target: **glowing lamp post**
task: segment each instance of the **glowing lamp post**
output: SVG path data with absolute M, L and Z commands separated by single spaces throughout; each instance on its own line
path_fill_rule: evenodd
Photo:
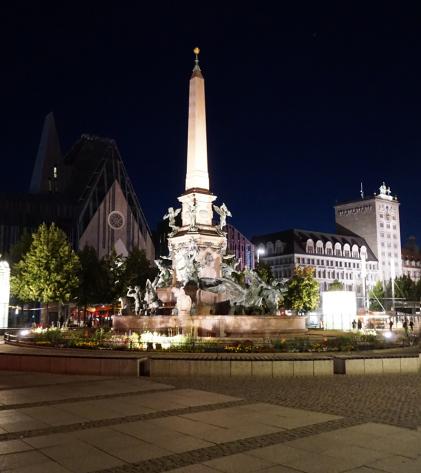
M 0 328 L 6 328 L 8 325 L 8 310 L 9 306 L 10 286 L 10 269 L 9 264 L 5 261 L 0 261 Z
M 265 250 L 262 248 L 258 248 L 256 252 L 257 256 L 257 262 L 258 264 L 260 260 L 260 256 L 265 254 Z

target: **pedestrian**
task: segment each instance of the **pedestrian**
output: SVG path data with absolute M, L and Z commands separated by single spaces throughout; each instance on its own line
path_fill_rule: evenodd
M 414 329 L 414 323 L 411 317 L 409 324 L 410 330 L 412 333 Z
M 352 322 L 352 329 L 355 330 L 357 325 L 356 320 L 355 322 L 355 318 Z
M 408 336 L 408 322 L 406 316 L 403 323 L 403 325 L 402 325 L 405 331 L 405 335 Z
M 389 328 L 391 332 L 394 324 L 394 323 L 392 319 L 390 319 L 389 324 Z
M 357 324 L 358 330 L 361 330 L 362 328 L 362 323 L 361 319 L 358 319 L 358 323 Z

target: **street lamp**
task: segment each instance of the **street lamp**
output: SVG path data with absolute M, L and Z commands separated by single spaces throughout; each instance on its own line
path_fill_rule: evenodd
M 265 254 L 265 250 L 262 248 L 258 248 L 256 252 L 257 254 L 257 264 L 258 264 L 260 259 L 260 255 L 264 255 Z

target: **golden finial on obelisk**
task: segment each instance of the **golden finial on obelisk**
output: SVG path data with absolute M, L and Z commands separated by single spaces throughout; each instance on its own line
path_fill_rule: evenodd
M 196 46 L 193 50 L 193 51 L 195 55 L 195 66 L 194 70 L 199 70 L 200 72 L 199 61 L 198 56 L 200 52 L 200 49 L 197 47 Z

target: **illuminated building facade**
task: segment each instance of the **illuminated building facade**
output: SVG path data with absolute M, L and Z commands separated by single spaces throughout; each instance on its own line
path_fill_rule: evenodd
M 379 193 L 366 198 L 361 191 L 361 199 L 342 203 L 335 205 L 336 234 L 332 234 L 302 230 L 292 230 L 254 237 L 252 240 L 261 259 L 269 264 L 275 277 L 282 280 L 291 277 L 295 266 L 311 266 L 315 268 L 315 275 L 320 285 L 321 291 L 325 291 L 334 280 L 341 281 L 345 289 L 355 291 L 358 296 L 365 296 L 378 280 L 384 284 L 404 274 L 416 281 L 421 279 L 421 254 L 414 242 L 401 250 L 401 242 L 399 208 L 400 204 L 396 196 L 392 196 L 390 189 L 384 183 L 380 186 Z
M 293 274 L 294 268 L 298 266 L 309 266 L 315 268 L 315 276 L 319 283 L 321 291 L 326 291 L 335 280 L 341 282 L 346 290 L 355 291 L 362 298 L 366 292 L 372 288 L 379 277 L 379 270 L 377 258 L 370 249 L 366 241 L 362 237 L 349 236 L 296 229 L 291 229 L 285 231 L 253 237 L 253 242 L 260 255 L 260 260 L 265 262 L 271 267 L 272 273 L 279 280 L 289 279 Z
M 358 200 L 337 204 L 335 208 L 336 229 L 339 234 L 357 235 L 365 239 L 379 262 L 380 280 L 386 282 L 402 275 L 401 237 L 400 233 L 399 202 L 396 196 L 392 196 L 390 189 L 383 183 L 380 187 L 380 192 L 371 197 L 364 197 Z
M 407 243 L 402 249 L 402 269 L 403 275 L 410 277 L 414 281 L 419 281 L 421 278 L 421 253 L 418 246 L 417 246 L 415 237 L 410 237 Z
M 224 229 L 227 233 L 227 253 L 235 255 L 237 260 L 240 262 L 239 267 L 242 271 L 246 267 L 253 269 L 255 264 L 255 248 L 253 243 L 249 241 L 246 237 L 233 226 L 231 224 L 227 224 Z

